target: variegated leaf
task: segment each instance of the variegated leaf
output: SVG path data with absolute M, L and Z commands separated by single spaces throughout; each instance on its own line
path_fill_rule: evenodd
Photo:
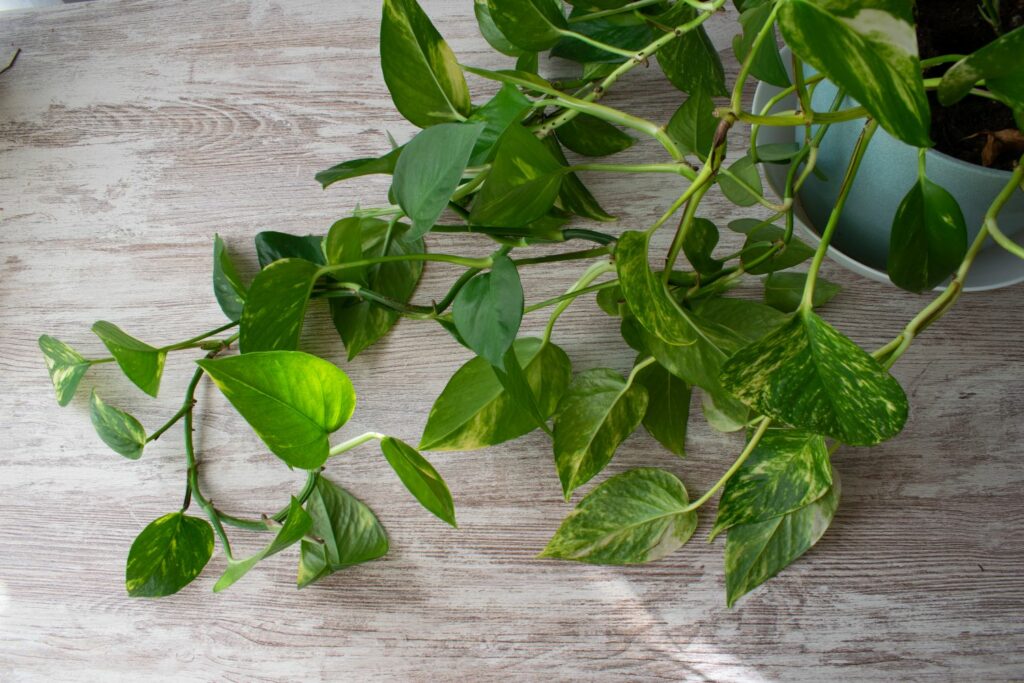
M 901 386 L 874 358 L 811 311 L 800 310 L 785 324 L 757 342 L 743 348 L 727 360 L 722 368 L 721 381 L 725 388 L 756 411 L 798 428 L 829 436 L 851 445 L 873 445 L 899 434 L 907 418 L 908 402 Z
M 313 520 L 296 498 L 292 497 L 286 520 L 280 527 L 271 543 L 256 553 L 246 558 L 239 560 L 229 560 L 228 565 L 223 574 L 214 586 L 213 591 L 218 592 L 225 590 L 236 582 L 258 563 L 264 559 L 281 551 L 299 542 L 312 527 Z
M 828 450 L 823 436 L 799 430 L 771 428 L 767 430 L 751 454 L 726 484 L 719 503 L 717 519 L 711 533 L 712 538 L 724 530 L 740 524 L 752 524 L 780 516 L 807 505 L 825 494 L 832 484 Z
M 802 59 L 826 75 L 865 107 L 887 131 L 906 143 L 920 147 L 930 147 L 930 113 L 921 75 L 911 0 L 782 0 L 779 15 L 779 25 L 787 45 Z
M 91 329 L 101 340 L 110 352 L 126 377 L 147 394 L 157 397 L 167 352 L 164 348 L 156 348 L 129 335 L 115 325 L 105 321 L 97 321 Z
M 646 389 L 649 397 L 647 408 L 642 422 L 647 431 L 660 443 L 671 452 L 681 457 L 685 456 L 685 446 L 690 408 L 691 390 L 688 384 L 671 373 L 658 363 L 652 363 L 637 373 L 634 381 Z
M 39 338 L 38 343 L 43 354 L 59 405 L 64 406 L 69 403 L 82 379 L 90 367 L 90 362 L 79 354 L 70 346 L 51 336 L 44 335 Z
M 110 448 L 120 455 L 133 460 L 141 457 L 146 441 L 146 433 L 139 421 L 130 414 L 104 402 L 94 389 L 91 395 L 90 408 L 91 420 L 98 435 Z
M 127 561 L 125 579 L 127 592 L 132 597 L 160 597 L 176 593 L 196 578 L 208 563 L 214 548 L 213 530 L 205 520 L 185 515 L 179 511 L 162 516 L 145 527 L 132 544 Z
M 669 345 L 690 345 L 696 342 L 698 334 L 691 321 L 671 296 L 661 279 L 651 270 L 648 260 L 649 237 L 645 233 L 627 230 L 620 238 L 615 249 L 617 269 L 623 294 L 633 313 L 644 328 Z
M 840 487 L 838 475 L 833 471 L 832 475 L 833 485 L 826 494 L 814 502 L 787 514 L 758 523 L 738 525 L 729 529 L 725 550 L 725 564 L 727 595 L 727 603 L 730 607 L 742 596 L 777 574 L 806 552 L 822 537 L 829 526 L 839 503 Z
M 565 520 L 540 556 L 598 564 L 622 565 L 644 563 L 662 558 L 685 544 L 693 534 L 697 523 L 697 513 L 684 511 L 689 502 L 685 487 L 673 474 L 655 468 L 638 468 L 612 477 L 589 493 Z
M 648 403 L 648 395 L 643 386 L 628 382 L 615 371 L 602 368 L 596 368 L 583 372 L 575 377 L 558 407 L 554 429 L 554 445 L 555 462 L 566 500 L 570 498 L 573 491 L 599 473 L 610 461 L 618 447 L 642 422 Z
M 518 405 L 499 381 L 491 363 L 477 356 L 465 364 L 454 374 L 432 407 L 418 448 L 426 450 L 449 451 L 472 450 L 505 442 L 537 429 L 536 421 L 525 408 Z M 552 343 L 544 343 L 538 338 L 521 338 L 514 342 L 513 348 L 535 397 L 538 408 L 546 417 L 553 414 L 571 379 L 571 364 L 564 351 Z

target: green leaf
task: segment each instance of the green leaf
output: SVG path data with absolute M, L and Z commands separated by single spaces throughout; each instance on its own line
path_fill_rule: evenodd
M 430 512 L 453 527 L 457 527 L 453 500 L 447 485 L 431 464 L 414 449 L 405 443 L 392 437 L 387 437 L 380 441 L 381 450 L 389 464 L 412 495 Z
M 770 306 L 785 313 L 791 313 L 799 307 L 806 281 L 807 273 L 772 273 L 765 279 L 764 286 L 765 302 Z M 817 308 L 823 306 L 841 291 L 841 287 L 819 276 L 817 280 L 813 298 L 813 306 Z
M 759 161 L 774 163 L 781 163 L 789 161 L 797 155 L 803 147 L 796 143 L 771 143 L 762 145 L 756 147 L 756 156 Z
M 746 272 L 753 275 L 765 274 L 790 268 L 805 261 L 814 255 L 814 250 L 803 242 L 791 236 L 789 243 L 784 245 L 769 258 L 755 265 L 750 265 L 770 250 L 775 243 L 782 243 L 785 233 L 784 229 L 768 224 L 755 228 L 748 233 L 740 260 L 746 268 Z
M 323 171 L 318 172 L 315 176 L 316 181 L 320 183 L 324 189 L 337 182 L 353 178 L 376 174 L 383 174 L 388 175 L 393 174 L 397 163 L 404 147 L 397 147 L 383 156 L 374 158 L 362 158 L 343 162 Z
M 717 519 L 711 533 L 711 539 L 726 529 L 742 524 L 752 524 L 790 513 L 824 496 L 833 485 L 828 451 L 823 436 L 799 430 L 771 428 L 767 430 L 748 458 L 727 482 L 719 502 Z
M 719 172 L 718 181 L 723 194 L 733 203 L 739 206 L 751 206 L 758 202 L 758 197 L 763 196 L 763 188 L 758 170 L 751 157 L 747 155 L 730 165 L 728 169 Z
M 774 33 L 763 41 L 751 62 L 750 73 L 756 78 L 781 88 L 790 86 L 790 80 L 780 54 Z M 732 45 L 737 61 L 743 63 L 752 48 L 755 39 L 771 15 L 772 6 L 769 2 L 749 8 L 745 8 L 739 18 L 743 34 L 734 36 Z
M 524 304 L 522 285 L 515 264 L 504 254 L 495 257 L 490 271 L 477 275 L 460 290 L 453 303 L 453 318 L 456 329 L 469 348 L 498 368 L 503 367 L 503 357 L 514 341 L 522 320 Z
M 875 359 L 812 312 L 800 310 L 785 324 L 760 340 L 745 347 L 731 357 L 722 368 L 721 380 L 724 387 L 757 412 L 796 427 L 831 437 L 850 445 L 875 445 L 899 433 L 907 418 L 908 406 L 906 397 L 900 385 Z
M 126 590 L 131 597 L 160 597 L 176 593 L 196 578 L 202 571 L 212 555 L 214 544 L 212 528 L 205 520 L 174 512 L 159 518 L 148 525 L 134 541 L 129 552 L 126 569 Z
M 493 365 L 477 356 L 461 367 L 452 377 L 432 407 L 419 445 L 420 449 L 442 451 L 472 450 L 505 442 L 533 431 L 537 426 L 533 417 L 510 396 L 496 376 Z M 535 338 L 516 339 L 513 347 L 542 414 L 548 418 L 554 413 L 571 380 L 571 364 L 565 352 L 553 343 L 545 343 Z
M 685 447 L 691 395 L 690 387 L 685 382 L 669 372 L 657 362 L 639 370 L 634 381 L 646 390 L 649 400 L 642 422 L 647 431 L 669 451 L 681 457 L 685 456 Z
M 572 23 L 571 28 L 574 32 L 585 35 L 599 42 L 630 51 L 638 51 L 654 41 L 657 36 L 646 20 L 632 14 L 619 14 L 581 22 Z M 627 60 L 624 56 L 607 51 L 571 36 L 563 36 L 550 51 L 550 56 L 574 61 L 585 64 L 606 63 L 621 63 Z M 592 12 L 589 8 L 576 7 L 569 16 L 573 18 Z
M 567 23 L 561 9 L 561 3 L 550 0 L 488 0 L 488 5 L 493 21 L 502 33 L 515 45 L 525 50 L 536 52 L 548 50 L 556 44 L 561 37 L 561 32 L 567 28 Z
M 328 435 L 338 430 L 353 415 L 356 399 L 354 389 L 346 374 L 329 362 L 312 355 L 294 351 L 268 351 L 218 359 L 204 359 L 197 362 L 273 453 L 292 467 L 315 469 L 327 460 L 329 447 Z
M 612 155 L 625 150 L 632 146 L 636 140 L 613 125 L 601 119 L 586 114 L 582 114 L 570 120 L 557 129 L 557 138 L 564 146 L 573 151 L 584 156 L 597 157 Z
M 887 267 L 888 274 L 893 283 L 906 290 L 919 293 L 934 288 L 950 276 L 959 266 L 966 254 L 968 245 L 967 229 L 963 214 L 955 198 L 943 188 L 921 176 L 901 202 L 893 219 Z
M 662 470 L 651 468 L 639 468 L 611 477 L 588 494 L 565 520 L 540 556 L 599 564 L 623 565 L 650 562 L 666 556 L 686 543 L 694 532 L 697 522 L 696 512 L 685 510 L 689 502 L 685 487 L 675 476 Z
M 839 503 L 840 488 L 837 474 L 833 472 L 832 477 L 834 484 L 827 494 L 804 507 L 781 516 L 761 522 L 734 526 L 729 530 L 725 550 L 725 560 L 727 603 L 730 607 L 741 597 L 780 572 L 811 548 L 824 534 L 830 524 Z
M 496 50 L 508 56 L 515 57 L 521 56 L 525 52 L 508 40 L 494 22 L 488 6 L 487 0 L 474 0 L 474 11 L 480 32 L 487 42 Z
M 215 296 L 222 311 L 228 319 L 236 322 L 240 319 L 247 295 L 247 291 L 236 268 L 219 235 L 215 234 L 214 249 L 213 285 Z
M 379 340 L 392 328 L 399 318 L 399 314 L 391 309 L 366 301 L 355 301 L 343 299 L 331 299 L 330 303 L 333 321 L 346 347 L 349 361 Z M 409 302 L 422 274 L 423 264 L 419 261 L 404 260 L 379 264 L 368 269 L 365 277 L 367 289 L 404 304 Z M 382 255 L 388 226 L 386 222 L 362 218 L 362 251 L 365 257 L 377 257 Z M 422 238 L 412 239 L 401 232 L 401 224 L 396 224 L 394 234 L 388 245 L 388 255 L 422 254 L 425 250 Z
M 611 460 L 617 448 L 642 422 L 648 403 L 648 394 L 642 385 L 629 383 L 613 370 L 596 368 L 581 373 L 574 378 L 559 405 L 554 428 L 554 450 L 556 466 L 566 500 L 570 498 L 574 490 L 598 474 Z
M 385 556 L 389 548 L 388 540 L 384 529 L 370 508 L 340 487 L 321 476 L 306 503 L 306 510 L 313 519 L 312 533 L 323 542 L 302 540 L 298 579 L 298 587 L 302 588 L 338 570 Z
M 780 4 L 779 25 L 786 44 L 803 60 L 825 75 L 865 107 L 889 133 L 908 144 L 919 147 L 930 147 L 930 113 L 921 75 L 911 0 L 786 0 Z
M 675 143 L 686 153 L 695 155 L 705 160 L 712 147 L 719 121 L 713 115 L 715 106 L 709 94 L 703 90 L 694 90 L 687 98 L 672 117 L 665 130 Z
M 302 259 L 318 265 L 325 265 L 325 258 L 322 247 L 323 237 L 315 235 L 298 236 L 285 233 L 270 231 L 264 231 L 255 236 L 255 245 L 259 264 L 262 270 L 278 260 L 294 258 Z
M 651 271 L 647 258 L 649 238 L 644 232 L 627 231 L 620 237 L 615 250 L 617 269 L 623 294 L 637 320 L 649 331 L 665 342 L 672 345 L 689 345 L 695 343 L 697 336 L 696 331 L 687 316 L 670 295 L 662 280 Z
M 386 222 L 370 218 L 348 217 L 336 221 L 330 229 L 324 241 L 324 251 L 327 264 L 334 265 L 357 262 L 363 260 L 363 232 L 381 226 L 386 230 L 388 225 Z M 366 266 L 345 269 L 337 275 L 337 279 L 347 282 L 365 283 Z
M 319 273 L 318 265 L 299 258 L 286 258 L 272 263 L 254 277 L 240 322 L 239 348 L 244 353 L 280 350 L 293 350 L 297 348 L 304 321 L 308 300 Z
M 502 134 L 511 126 L 519 123 L 530 106 L 530 102 L 514 85 L 504 84 L 495 96 L 484 105 L 474 111 L 469 120 L 473 122 L 481 122 L 485 125 L 476 142 L 468 165 L 475 166 L 483 165 L 491 161 L 496 150 L 496 145 Z
M 412 222 L 411 237 L 420 237 L 429 231 L 448 204 L 451 196 L 459 184 L 479 136 L 484 129 L 484 123 L 448 123 L 434 126 L 420 132 L 407 145 L 397 164 L 392 185 L 392 191 L 398 203 Z
M 156 348 L 132 337 L 113 324 L 105 321 L 97 321 L 91 329 L 101 340 L 110 352 L 126 377 L 146 393 L 152 396 L 157 396 L 166 356 L 166 350 Z
M 702 412 L 708 425 L 717 431 L 724 433 L 736 432 L 746 427 L 750 417 L 749 409 L 729 394 L 723 390 L 719 396 L 704 390 L 701 402 Z
M 246 574 L 251 568 L 264 559 L 277 553 L 299 542 L 312 527 L 313 520 L 301 506 L 298 500 L 293 495 L 291 499 L 287 518 L 270 544 L 255 554 L 242 560 L 229 560 L 227 568 L 214 586 L 213 591 L 220 592 L 231 586 Z
M 558 195 L 562 180 L 562 167 L 543 143 L 522 125 L 511 125 L 498 141 L 492 167 L 487 179 L 473 203 L 470 220 L 473 224 L 494 227 L 521 227 L 544 216 L 552 207 Z
M 51 380 L 55 390 L 57 401 L 60 406 L 65 406 L 69 403 L 82 379 L 92 364 L 75 351 L 72 347 L 49 335 L 41 335 L 38 341 L 39 347 L 43 354 Z
M 616 219 L 606 212 L 593 195 L 575 173 L 564 172 L 558 195 L 558 203 L 567 211 L 582 217 L 600 221 L 612 221 Z M 543 140 L 553 156 L 563 168 L 569 165 L 558 141 L 553 136 L 549 136 Z
M 91 395 L 90 407 L 91 419 L 97 433 L 104 442 L 117 453 L 127 458 L 135 460 L 141 457 L 146 441 L 146 434 L 144 429 L 137 419 L 125 412 L 104 402 L 94 390 Z
M 785 315 L 776 309 L 758 302 L 735 298 L 715 297 L 701 301 L 695 312 L 700 316 L 700 318 L 725 328 L 748 342 L 756 341 L 784 323 L 787 319 Z
M 713 222 L 707 219 L 698 217 L 693 219 L 689 228 L 684 236 L 682 249 L 687 259 L 697 272 L 703 275 L 713 275 L 722 269 L 724 262 L 713 257 L 712 253 L 719 241 L 719 231 Z
M 381 66 L 385 82 L 397 109 L 410 122 L 422 128 L 451 121 L 460 121 L 469 114 L 471 104 L 469 91 L 455 55 L 415 0 L 384 0 L 380 37 Z
M 703 26 L 699 26 L 674 40 L 657 52 L 657 60 L 665 75 L 672 84 L 683 92 L 690 93 L 702 91 L 711 96 L 726 96 L 728 92 L 724 77 L 724 70 L 718 53 L 707 34 Z M 696 10 L 682 2 L 675 4 L 668 12 L 657 17 L 660 23 L 673 27 L 689 22 L 698 16 Z
M 995 40 L 957 62 L 944 75 L 938 87 L 938 98 L 943 105 L 948 106 L 963 98 L 978 81 L 983 80 L 987 89 L 1014 111 L 1018 126 L 1024 128 L 1024 45 L 1024 25 L 1000 36 Z
M 521 87 L 527 91 L 551 95 L 558 98 L 562 93 L 546 80 L 540 77 L 534 72 L 521 69 L 509 70 L 490 70 L 464 65 L 461 67 L 466 71 L 490 80 Z

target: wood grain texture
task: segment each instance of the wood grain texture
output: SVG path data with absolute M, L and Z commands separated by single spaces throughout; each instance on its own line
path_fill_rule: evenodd
M 834 527 L 801 562 L 730 610 L 725 609 L 721 545 L 701 542 L 714 517 L 705 511 L 694 543 L 652 566 L 619 569 L 533 560 L 566 513 L 547 440 L 536 434 L 483 452 L 432 455 L 455 495 L 461 529 L 452 530 L 419 509 L 371 445 L 330 464 L 327 472 L 376 509 L 393 539 L 390 556 L 296 592 L 294 553 L 275 555 L 225 594 L 208 592 L 225 561 L 218 555 L 196 585 L 161 601 L 129 600 L 123 589 L 124 559 L 133 538 L 146 523 L 178 506 L 183 489 L 183 459 L 178 429 L 153 444 L 139 463 L 122 460 L 102 446 L 88 420 L 86 391 L 63 410 L 55 404 L 35 339 L 48 332 L 92 355 L 103 349 L 87 328 L 105 318 L 152 343 L 169 343 L 218 325 L 222 319 L 209 287 L 212 234 L 218 231 L 252 273 L 251 237 L 260 229 L 319 233 L 355 206 L 381 202 L 387 180 L 367 178 L 321 192 L 312 174 L 339 161 L 386 151 L 386 129 L 402 140 L 412 133 L 391 106 L 377 63 L 378 1 L 98 2 L 0 16 L 0 47 L 24 50 L 15 68 L 0 78 L 0 409 L 0 680 L 807 680 L 1000 680 L 1024 678 L 1024 487 L 1023 288 L 966 296 L 948 318 L 924 336 L 894 370 L 913 402 L 910 424 L 901 436 L 877 448 L 839 451 L 844 496 Z M 374 428 L 416 442 L 432 401 L 467 354 L 435 326 L 405 322 L 386 340 L 349 365 L 322 309 L 308 324 L 305 347 L 344 365 L 362 400 L 346 435 Z M 239 417 L 208 386 L 201 393 L 200 442 L 208 491 L 223 509 L 252 514 L 277 508 L 299 480 L 265 451 Z M 826 275 L 849 289 L 824 311 L 834 324 L 870 348 L 890 338 L 924 301 L 826 265 Z M 608 470 L 666 466 L 698 494 L 713 482 L 736 454 L 737 438 L 711 432 L 697 415 L 689 436 L 689 458 L 680 462 L 643 433 L 630 437 Z M 611 321 L 589 300 L 569 310 L 555 334 L 579 370 L 604 364 L 626 369 L 632 358 Z M 192 359 L 174 354 L 158 400 L 147 399 L 107 366 L 86 381 L 153 429 L 177 408 Z M 604 175 L 589 179 L 626 228 L 647 226 L 679 189 L 666 175 L 642 180 Z M 509 66 L 478 35 L 468 1 L 424 0 L 425 7 L 463 62 L 490 68 Z M 651 69 L 632 74 L 609 99 L 659 121 L 669 118 L 680 96 Z M 525 276 L 530 302 L 560 293 L 579 275 L 578 266 L 533 267 Z M 431 266 L 417 296 L 425 301 L 442 293 L 454 271 Z M 435 251 L 487 252 L 482 240 L 441 236 L 431 241 Z M 712 197 L 705 215 L 723 224 L 737 214 L 726 202 Z M 649 159 L 658 149 L 645 143 L 623 155 L 622 161 Z M 494 87 L 471 77 L 477 102 Z M 711 29 L 725 45 L 729 28 L 723 20 Z M 525 327 L 540 330 L 543 316 L 531 315 Z

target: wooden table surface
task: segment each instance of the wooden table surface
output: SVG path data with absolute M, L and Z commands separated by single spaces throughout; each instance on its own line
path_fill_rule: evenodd
M 704 543 L 714 511 L 704 512 L 696 540 L 661 562 L 634 568 L 579 566 L 533 559 L 570 508 L 562 501 L 548 443 L 536 434 L 481 452 L 431 455 L 455 495 L 461 528 L 453 531 L 419 509 L 371 446 L 329 464 L 328 473 L 374 507 L 389 531 L 393 549 L 385 559 L 348 570 L 300 592 L 294 589 L 296 557 L 287 552 L 266 561 L 225 594 L 209 592 L 225 560 L 217 553 L 203 577 L 177 595 L 157 601 L 128 599 L 123 584 L 126 551 L 143 525 L 180 505 L 184 460 L 177 429 L 150 447 L 140 462 L 124 461 L 100 443 L 89 422 L 86 390 L 64 409 L 57 407 L 35 339 L 47 332 L 94 356 L 103 349 L 88 327 L 103 318 L 152 343 L 171 343 L 221 324 L 210 286 L 212 235 L 219 232 L 252 273 L 251 237 L 262 229 L 318 234 L 356 206 L 382 203 L 388 180 L 371 177 L 321 191 L 312 174 L 334 163 L 387 150 L 386 130 L 403 140 L 413 131 L 394 111 L 380 74 L 377 53 L 379 1 L 292 0 L 99 2 L 0 15 L 0 55 L 23 48 L 15 68 L 0 77 L 0 445 L 0 680 L 753 680 L 968 680 L 1024 678 L 1024 389 L 1024 287 L 968 296 L 894 368 L 912 400 L 912 417 L 904 434 L 880 447 L 838 451 L 844 498 L 834 524 L 822 542 L 793 567 L 729 611 L 725 605 L 721 542 Z M 468 354 L 435 325 L 409 322 L 353 363 L 347 363 L 325 313 L 316 310 L 303 346 L 343 365 L 360 393 L 361 407 L 340 437 L 374 429 L 416 442 L 432 401 Z M 249 514 L 275 509 L 298 483 L 214 392 L 202 392 L 200 426 L 205 486 L 221 508 Z M 824 310 L 831 322 L 870 348 L 890 338 L 925 300 L 860 278 L 828 263 L 825 274 L 848 290 Z M 628 439 L 608 471 L 641 466 L 669 467 L 696 493 L 705 490 L 734 458 L 739 437 L 711 432 L 696 412 L 685 462 L 665 453 L 644 433 Z M 555 335 L 580 369 L 602 365 L 625 369 L 633 357 L 591 299 L 571 308 Z M 190 372 L 188 353 L 170 359 L 159 400 L 145 398 L 110 366 L 92 371 L 86 383 L 154 429 L 176 408 Z M 645 226 L 679 190 L 672 179 L 601 176 L 588 179 L 625 226 Z M 424 6 L 465 64 L 508 67 L 479 37 L 468 0 L 426 0 Z M 631 75 L 609 99 L 659 121 L 669 117 L 681 98 L 652 69 Z M 531 302 L 561 292 L 578 276 L 579 266 L 533 268 L 525 279 Z M 484 239 L 430 238 L 434 250 L 486 254 Z M 453 271 L 431 267 L 417 295 L 425 301 L 442 293 Z M 715 198 L 706 215 L 723 224 L 737 214 Z M 657 148 L 638 144 L 622 160 L 651 159 Z M 476 77 L 469 79 L 478 102 L 494 89 Z M 724 18 L 710 27 L 719 44 L 728 43 Z M 541 329 L 544 314 L 527 317 L 526 331 Z

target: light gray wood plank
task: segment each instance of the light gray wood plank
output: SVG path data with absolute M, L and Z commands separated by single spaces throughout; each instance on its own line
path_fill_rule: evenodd
M 1024 678 L 1024 503 L 1021 287 L 964 297 L 957 309 L 918 342 L 894 370 L 912 396 L 912 419 L 903 435 L 875 449 L 843 449 L 836 458 L 845 486 L 835 527 L 807 557 L 731 611 L 724 607 L 721 545 L 696 541 L 663 561 L 636 569 L 577 566 L 533 560 L 565 514 L 547 442 L 536 434 L 483 452 L 431 455 L 456 495 L 461 529 L 453 531 L 422 512 L 370 446 L 329 464 L 328 471 L 376 509 L 392 536 L 392 554 L 297 593 L 293 554 L 275 556 L 223 595 L 208 592 L 224 560 L 215 557 L 206 576 L 178 595 L 158 601 L 129 600 L 122 591 L 124 556 L 140 527 L 180 504 L 184 470 L 178 432 L 168 433 L 134 464 L 109 453 L 92 432 L 84 394 L 64 410 L 56 407 L 35 338 L 50 333 L 92 354 L 102 349 L 87 327 L 101 317 L 155 343 L 182 339 L 221 322 L 208 282 L 212 233 L 221 233 L 252 273 L 251 238 L 260 229 L 318 233 L 354 207 L 382 201 L 387 181 L 371 177 L 322 192 L 311 176 L 335 162 L 386 150 L 386 129 L 402 140 L 413 132 L 391 106 L 377 63 L 377 2 L 116 2 L 101 0 L 65 8 L 0 14 L 0 45 L 24 50 L 15 68 L 0 78 L 0 378 L 0 445 L 0 679 L 7 680 L 537 680 L 972 680 Z M 416 441 L 432 401 L 467 354 L 435 326 L 405 322 L 384 342 L 349 365 L 321 310 L 310 322 L 306 347 L 344 365 L 360 393 L 360 407 L 346 434 L 373 428 Z M 275 509 L 297 484 L 214 392 L 202 392 L 200 428 L 204 480 L 220 507 L 249 514 Z M 848 288 L 825 312 L 835 325 L 869 347 L 890 338 L 924 301 L 826 265 L 826 275 Z M 678 461 L 642 434 L 629 439 L 608 472 L 646 465 L 669 467 L 699 493 L 715 480 L 737 452 L 737 437 L 715 434 L 696 416 L 687 461 Z M 592 302 L 582 302 L 565 316 L 555 335 L 579 369 L 609 364 L 626 369 L 633 356 Z M 589 181 L 625 227 L 645 227 L 679 190 L 674 180 L 600 176 Z M 106 397 L 154 428 L 174 410 L 187 380 L 190 358 L 174 357 L 159 400 L 148 400 L 107 367 L 89 377 Z M 423 4 L 464 62 L 492 68 L 509 65 L 478 36 L 468 2 L 426 0 Z M 631 75 L 608 100 L 665 121 L 682 99 L 651 68 Z M 578 267 L 534 267 L 526 276 L 530 301 L 560 293 L 577 277 Z M 442 237 L 431 240 L 435 251 L 487 252 L 480 239 Z M 431 267 L 418 295 L 425 301 L 442 293 L 453 271 Z M 735 216 L 735 208 L 712 196 L 705 214 L 722 224 Z M 623 155 L 623 161 L 652 158 L 658 148 L 645 143 Z M 723 18 L 711 30 L 724 45 L 730 28 Z M 472 77 L 473 91 L 483 97 L 494 86 Z M 530 316 L 527 329 L 540 330 L 543 316 Z

